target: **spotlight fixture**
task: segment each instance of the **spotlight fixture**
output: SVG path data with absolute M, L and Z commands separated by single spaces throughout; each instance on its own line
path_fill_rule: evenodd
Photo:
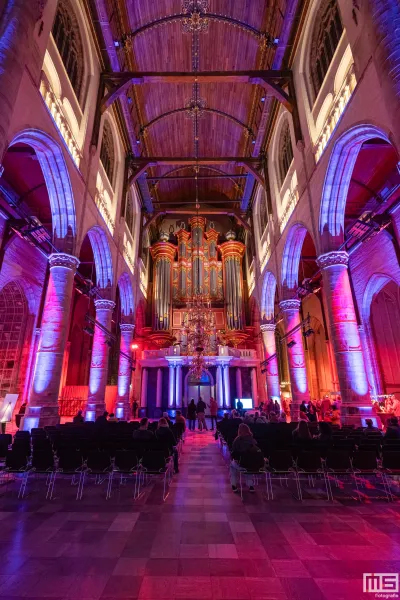
M 266 98 L 264 95 L 262 98 L 261 96 L 261 102 L 265 102 Z
M 296 342 L 295 340 L 291 340 L 291 341 L 287 343 L 287 347 L 290 348 L 292 348 L 295 344 L 296 346 Z
M 119 40 L 114 40 L 114 45 L 116 48 L 120 47 L 120 43 Z

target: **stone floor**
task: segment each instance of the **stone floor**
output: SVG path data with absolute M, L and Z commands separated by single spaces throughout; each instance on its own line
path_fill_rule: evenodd
M 362 593 L 362 573 L 398 573 L 400 569 L 400 504 L 377 501 L 360 504 L 345 495 L 340 502 L 328 503 L 317 492 L 301 504 L 292 496 L 289 489 L 276 487 L 276 499 L 268 503 L 263 496 L 264 487 L 259 486 L 254 496 L 246 492 L 243 501 L 231 492 L 227 470 L 212 434 L 195 432 L 187 435 L 179 476 L 174 478 L 169 497 L 164 504 L 160 485 L 150 486 L 140 500 L 132 501 L 132 486 L 118 490 L 116 485 L 111 500 L 105 501 L 105 487 L 88 482 L 82 502 L 74 500 L 76 489 L 65 483 L 56 486 L 56 498 L 51 502 L 44 499 L 44 481 L 32 482 L 28 489 L 29 495 L 23 501 L 16 498 L 17 484 L 0 487 L 0 570 L 0 598 L 50 598 L 87 600 L 108 599 L 282 599 L 311 600 L 370 599 L 375 595 Z

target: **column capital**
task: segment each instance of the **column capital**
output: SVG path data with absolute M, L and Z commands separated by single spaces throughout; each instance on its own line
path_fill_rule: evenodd
M 115 306 L 115 302 L 108 300 L 102 299 L 98 299 L 94 301 L 94 303 L 97 311 L 98 310 L 107 310 L 111 311 L 113 310 Z
M 62 253 L 54 253 L 49 256 L 49 264 L 50 268 L 57 267 L 61 267 L 72 270 L 74 274 L 80 263 L 79 259 L 74 256 L 68 254 Z
M 130 332 L 133 333 L 135 329 L 135 325 L 134 324 L 126 323 L 120 323 L 120 328 L 121 332 L 126 333 Z
M 318 266 L 322 269 L 334 266 L 341 265 L 347 267 L 349 260 L 349 256 L 347 251 L 333 251 L 323 254 L 318 257 L 316 261 Z
M 265 324 L 261 324 L 260 326 L 260 330 L 263 332 L 269 331 L 273 331 L 273 333 L 276 329 L 276 324 L 274 323 L 267 323 Z
M 295 298 L 287 300 L 284 300 L 279 303 L 279 306 L 282 311 L 295 310 L 299 311 L 301 302 L 299 299 Z

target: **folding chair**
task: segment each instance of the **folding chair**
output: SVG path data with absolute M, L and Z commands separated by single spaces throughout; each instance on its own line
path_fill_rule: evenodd
M 357 481 L 354 477 L 354 471 L 352 463 L 351 453 L 347 450 L 338 449 L 334 449 L 328 452 L 325 462 L 324 468 L 326 475 L 328 486 L 330 499 L 333 501 L 332 487 L 330 481 L 330 475 L 332 475 L 335 481 L 337 487 L 339 487 L 338 482 L 338 476 L 342 475 L 344 477 L 348 476 L 355 481 L 358 495 L 359 493 Z
M 30 469 L 29 458 L 25 452 L 15 449 L 7 450 L 5 465 L 0 471 L 3 479 L 6 475 L 8 480 L 10 474 L 22 475 L 22 479 L 18 495 L 18 498 L 23 497 L 24 495 L 28 473 Z
M 276 450 L 270 452 L 267 463 L 266 479 L 267 481 L 267 499 L 273 499 L 272 476 L 279 476 L 281 487 L 283 478 L 286 482 L 287 486 L 288 476 L 292 475 L 295 480 L 299 499 L 300 497 L 299 482 L 295 464 L 293 461 L 290 450 L 286 449 Z
M 364 477 L 373 476 L 377 479 L 381 479 L 387 500 L 390 501 L 390 492 L 388 489 L 387 483 L 383 473 L 379 468 L 376 451 L 374 447 L 372 450 L 362 450 L 360 449 L 354 454 L 352 462 L 354 471 L 354 478 L 356 479 L 359 474 Z M 360 502 L 362 498 L 358 487 L 357 487 Z
M 320 451 L 313 451 L 302 451 L 299 453 L 296 465 L 299 485 L 299 500 L 303 500 L 300 475 L 302 474 L 307 475 L 308 480 L 311 484 L 312 487 L 315 487 L 314 482 L 314 476 L 319 476 L 324 478 L 327 499 L 329 499 L 328 487 L 326 474 L 323 468 Z
M 394 476 L 400 476 L 400 450 L 388 450 L 387 451 L 385 447 L 382 452 L 382 470 L 387 486 L 391 500 L 393 500 L 394 496 L 391 490 L 391 486 L 389 478 L 391 478 Z
M 167 490 L 172 479 L 173 469 L 173 461 L 171 456 L 166 458 L 163 451 L 149 451 L 144 454 L 141 463 L 141 473 L 139 477 L 139 482 L 138 497 L 140 494 L 141 479 L 145 480 L 149 476 L 163 476 L 164 483 L 163 500 L 165 500 L 168 495 Z
M 240 455 L 239 462 L 240 468 L 239 472 L 239 476 L 240 496 L 243 501 L 243 492 L 242 477 L 252 475 L 257 478 L 261 474 L 266 476 L 265 460 L 262 451 L 259 452 L 245 452 Z M 267 480 L 266 483 L 267 486 Z
M 109 497 L 111 496 L 113 476 L 116 473 L 120 474 L 120 486 L 123 480 L 129 477 L 134 478 L 134 498 L 138 497 L 139 493 L 140 481 L 139 483 L 141 466 L 140 463 L 140 458 L 138 454 L 135 450 L 121 450 L 116 452 L 113 468 L 111 474 L 110 482 Z
M 27 482 L 29 474 L 46 474 L 46 484 L 47 488 L 46 499 L 52 499 L 53 486 L 53 481 L 56 470 L 56 466 L 55 457 L 51 448 L 46 449 L 34 450 L 33 449 L 31 467 L 31 471 L 27 475 Z
M 50 498 L 53 498 L 53 492 L 57 475 L 62 475 L 71 476 L 71 485 L 78 485 L 76 499 L 81 499 L 83 490 L 82 487 L 83 475 L 85 468 L 81 451 L 77 450 L 74 448 L 62 447 L 58 452 L 58 462 L 56 471 L 54 473 Z M 74 478 L 78 476 L 78 482 Z
M 105 480 L 107 480 L 106 500 L 111 496 L 112 464 L 110 454 L 102 450 L 97 450 L 89 453 L 86 462 L 86 468 L 83 472 L 81 485 L 82 489 L 81 498 L 83 497 L 83 491 L 86 478 L 91 475 L 95 475 L 95 485 L 100 485 Z

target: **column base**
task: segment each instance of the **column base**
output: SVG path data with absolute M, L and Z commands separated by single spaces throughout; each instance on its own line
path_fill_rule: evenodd
M 88 401 L 84 412 L 85 414 L 85 421 L 96 421 L 97 417 L 103 414 L 106 410 L 106 406 L 104 402 L 97 402 L 95 400 L 91 401 Z
M 20 430 L 29 431 L 33 428 L 58 425 L 60 423 L 59 406 L 55 405 L 56 406 L 28 406 L 24 416 L 21 420 Z
M 129 402 L 125 401 L 126 400 L 119 401 L 117 400 L 115 408 L 115 415 L 118 419 L 122 420 L 129 421 L 131 417 L 131 411 Z

